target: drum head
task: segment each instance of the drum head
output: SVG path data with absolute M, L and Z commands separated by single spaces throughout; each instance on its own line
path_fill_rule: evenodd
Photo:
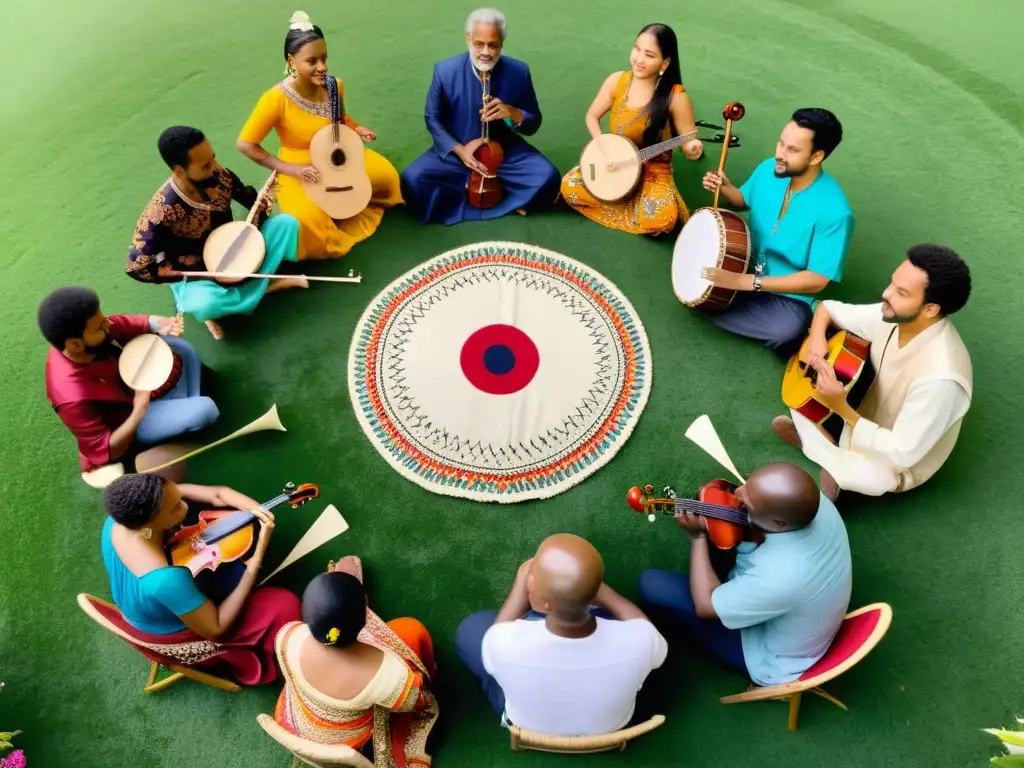
M 122 380 L 133 390 L 151 392 L 166 384 L 173 367 L 173 353 L 169 344 L 159 336 L 154 334 L 144 334 L 136 337 L 126 344 L 119 359 L 118 368 Z
M 712 209 L 706 208 L 697 211 L 690 217 L 677 238 L 674 248 L 672 267 L 672 281 L 674 293 L 682 303 L 690 303 L 699 301 L 712 289 L 712 284 L 701 276 L 703 267 L 717 267 L 722 252 L 723 234 L 718 213 Z
M 255 225 L 240 220 L 226 223 L 211 232 L 204 246 L 203 258 L 207 271 L 252 274 L 258 271 L 264 259 L 266 246 L 262 235 Z
M 584 185 L 591 194 L 604 202 L 614 202 L 627 196 L 637 185 L 643 170 L 635 145 L 627 138 L 614 134 L 601 134 L 586 146 L 581 156 L 579 169 Z M 607 166 L 610 161 L 615 163 L 615 169 L 610 171 Z

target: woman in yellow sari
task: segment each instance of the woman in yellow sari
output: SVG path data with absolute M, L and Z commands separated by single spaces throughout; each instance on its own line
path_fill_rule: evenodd
M 327 93 L 327 50 L 322 30 L 311 23 L 304 12 L 295 12 L 285 44 L 288 77 L 263 94 L 240 134 L 237 143 L 239 151 L 263 167 L 278 171 L 278 203 L 281 211 L 295 217 L 301 224 L 297 260 L 339 258 L 376 231 L 387 209 L 402 203 L 399 174 L 389 161 L 369 148 L 365 149 L 365 167 L 373 187 L 370 204 L 357 216 L 335 221 L 305 194 L 301 181 L 315 182 L 320 176 L 310 162 L 309 146 L 313 135 L 331 122 L 331 108 Z M 374 133 L 354 120 L 343 110 L 345 124 L 357 132 L 364 141 L 375 140 Z M 260 145 L 273 129 L 277 132 L 281 145 L 276 159 Z M 344 89 L 341 81 L 336 79 L 339 100 L 344 98 Z
M 642 29 L 635 41 L 630 59 L 631 70 L 614 73 L 607 78 L 586 114 L 586 124 L 591 137 L 601 136 L 600 120 L 610 112 L 609 125 L 610 132 L 627 137 L 641 149 L 696 129 L 693 106 L 681 83 L 676 35 L 669 26 L 651 23 Z M 671 151 L 650 159 L 644 166 L 642 182 L 634 193 L 623 200 L 611 203 L 598 200 L 586 190 L 578 165 L 562 179 L 561 196 L 569 205 L 590 219 L 608 227 L 634 234 L 658 235 L 671 232 L 679 222 L 685 223 L 689 216 L 689 211 L 674 182 Z M 703 154 L 703 144 L 696 138 L 682 145 L 681 150 L 688 159 L 697 161 Z
M 285 684 L 274 712 L 275 721 L 293 734 L 320 744 L 344 744 L 360 751 L 378 766 L 429 766 L 432 760 L 426 751 L 427 737 L 438 715 L 437 701 L 427 687 L 436 670 L 431 636 L 419 621 L 407 617 L 385 623 L 368 608 L 359 558 L 348 556 L 330 571 L 314 578 L 303 593 L 301 621 L 285 625 L 277 636 L 276 649 Z

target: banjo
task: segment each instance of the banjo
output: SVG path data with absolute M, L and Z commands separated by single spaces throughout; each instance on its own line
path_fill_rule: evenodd
M 310 199 L 334 220 L 348 219 L 361 213 L 368 205 L 372 196 L 372 186 L 364 164 L 365 150 L 361 137 L 344 123 L 344 108 L 335 77 L 327 75 L 326 82 L 332 116 L 331 122 L 313 134 L 309 147 L 310 162 L 319 172 L 318 182 L 302 182 L 303 188 Z
M 640 150 L 629 138 L 615 134 L 602 134 L 589 142 L 581 153 L 580 162 L 580 171 L 584 186 L 595 198 L 604 202 L 617 202 L 632 194 L 640 183 L 643 175 L 643 167 L 649 160 L 696 138 L 698 132 L 694 130 Z
M 232 284 L 240 282 L 246 278 L 237 276 L 256 273 L 263 262 L 266 252 L 266 244 L 262 234 L 254 222 L 262 208 L 263 201 L 270 195 L 278 172 L 274 171 L 259 192 L 255 202 L 245 220 L 227 222 L 211 232 L 204 245 L 203 258 L 205 266 L 210 273 L 226 274 L 216 279 L 223 284 Z

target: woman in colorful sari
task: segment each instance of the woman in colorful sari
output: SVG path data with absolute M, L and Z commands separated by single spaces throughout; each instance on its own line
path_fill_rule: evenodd
M 253 590 L 273 529 L 273 517 L 254 500 L 230 488 L 177 484 L 151 474 L 128 474 L 117 479 L 104 490 L 103 503 L 109 516 L 101 534 L 101 546 L 113 598 L 127 623 L 137 631 L 132 636 L 146 643 L 159 645 L 170 655 L 176 646 L 191 657 L 178 659 L 184 666 L 222 667 L 241 685 L 263 685 L 278 678 L 274 658 L 274 639 L 280 628 L 302 615 L 299 599 L 287 590 L 271 587 Z M 163 543 L 183 524 L 194 523 L 203 509 L 226 509 L 251 510 L 261 521 L 258 544 L 246 563 L 229 563 L 195 577 L 187 567 L 169 565 Z
M 277 638 L 277 655 L 286 684 L 275 708 L 275 721 L 295 735 L 322 744 L 343 744 L 360 751 L 378 766 L 427 766 L 432 762 L 426 751 L 427 737 L 438 715 L 437 702 L 427 686 L 435 671 L 432 637 L 418 620 L 405 618 L 384 622 L 368 607 L 359 558 L 347 557 L 331 570 L 312 579 L 302 598 L 302 621 L 284 626 Z
M 609 132 L 627 137 L 641 149 L 696 130 L 693 106 L 682 85 L 676 35 L 669 26 L 651 23 L 642 29 L 635 41 L 630 59 L 631 70 L 614 73 L 607 78 L 586 114 L 586 126 L 593 139 L 602 134 L 600 120 L 610 112 Z M 599 200 L 586 190 L 578 165 L 562 179 L 561 194 L 567 204 L 588 218 L 605 226 L 634 234 L 658 235 L 671 232 L 679 222 L 685 223 L 689 216 L 689 211 L 674 182 L 671 152 L 665 152 L 649 160 L 643 167 L 642 182 L 634 193 L 622 200 L 610 203 Z M 703 154 L 703 143 L 696 138 L 683 144 L 681 150 L 688 159 L 697 161 Z
M 309 142 L 319 130 L 331 122 L 331 103 L 328 96 L 327 51 L 322 31 L 311 23 L 306 13 L 298 12 L 293 15 L 284 48 L 288 77 L 262 95 L 239 136 L 237 146 L 239 151 L 263 167 L 278 171 L 277 201 L 281 211 L 293 215 L 301 224 L 297 260 L 338 258 L 347 254 L 353 246 L 371 236 L 380 224 L 386 209 L 402 203 L 399 173 L 383 156 L 367 148 L 365 152 L 365 167 L 373 189 L 370 204 L 360 213 L 345 220 L 334 220 L 308 197 L 302 186 L 302 181 L 317 182 L 320 173 L 310 164 Z M 375 134 L 352 119 L 342 107 L 345 123 L 365 141 L 375 140 Z M 282 143 L 277 158 L 267 152 L 261 144 L 273 129 Z M 344 89 L 341 81 L 336 79 L 338 99 L 343 106 Z

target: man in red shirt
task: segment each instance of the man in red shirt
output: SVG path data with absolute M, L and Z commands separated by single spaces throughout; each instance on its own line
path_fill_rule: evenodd
M 81 468 L 83 473 L 122 459 L 140 445 L 153 445 L 182 434 L 204 428 L 215 422 L 220 414 L 212 399 L 200 395 L 201 360 L 190 344 L 179 337 L 182 327 L 180 319 L 141 315 L 103 315 L 96 292 L 84 287 L 63 287 L 54 291 L 42 301 L 38 313 L 38 323 L 42 334 L 52 346 L 47 359 L 45 372 L 46 396 L 52 407 L 77 440 Z M 157 400 L 152 400 L 149 392 L 133 392 L 122 381 L 118 371 L 118 360 L 123 344 L 144 333 L 162 334 L 181 363 L 174 368 L 179 379 L 172 389 Z

